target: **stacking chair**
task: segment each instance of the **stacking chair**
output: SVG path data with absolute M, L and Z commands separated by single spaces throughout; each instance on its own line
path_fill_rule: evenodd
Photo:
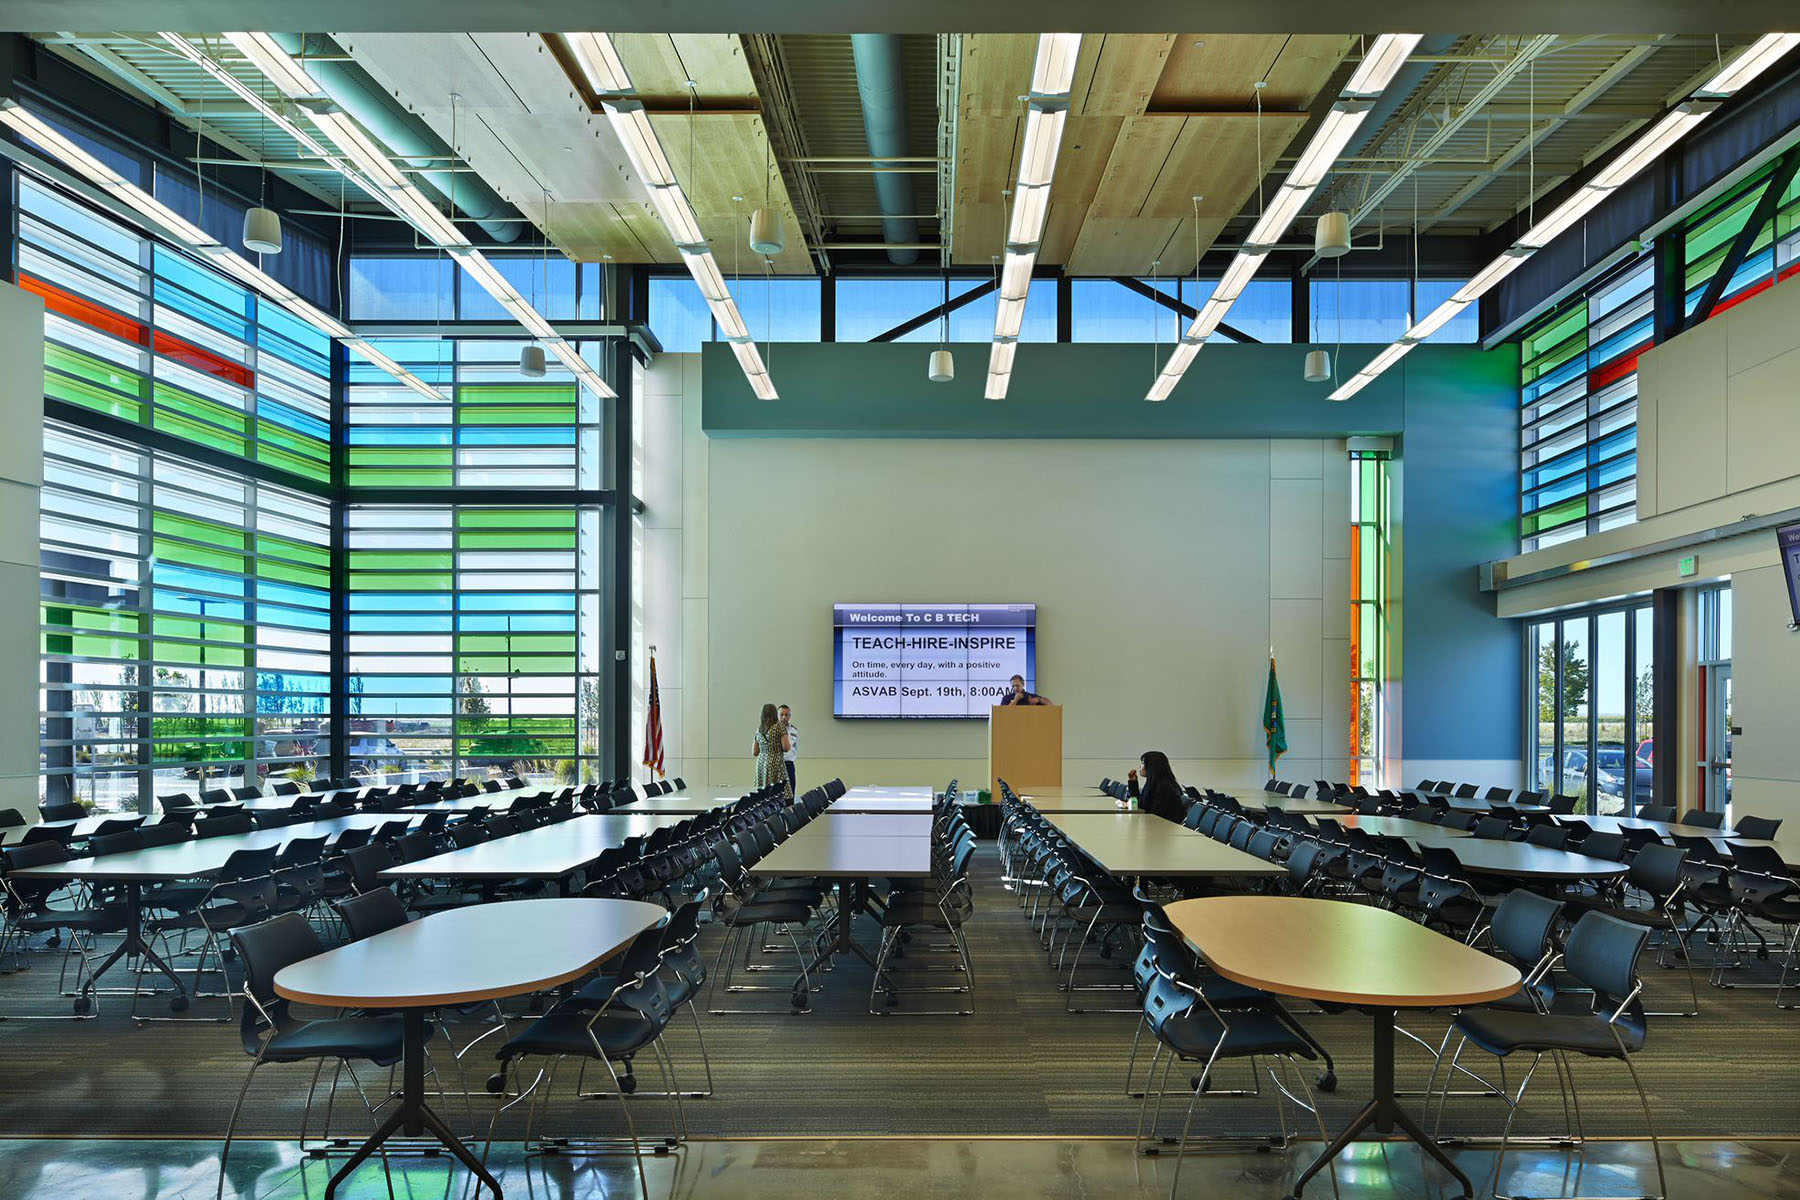
M 1575 984 L 1592 990 L 1590 1012 L 1538 1012 L 1487 1006 L 1465 1010 L 1457 1015 L 1452 1026 L 1462 1038 L 1452 1062 L 1470 1045 L 1504 1060 L 1517 1053 L 1532 1056 L 1515 1095 L 1508 1098 L 1509 1110 L 1495 1162 L 1494 1195 L 1501 1200 L 1516 1200 L 1502 1189 L 1506 1181 L 1504 1163 L 1513 1123 L 1537 1067 L 1545 1055 L 1575 1055 L 1624 1063 L 1639 1097 L 1657 1168 L 1659 1190 L 1654 1200 L 1667 1197 L 1658 1139 L 1646 1095 L 1631 1057 L 1647 1044 L 1647 1019 L 1641 1001 L 1643 986 L 1635 974 L 1635 965 L 1648 939 L 1648 927 L 1632 925 L 1599 912 L 1587 912 L 1578 920 L 1564 947 L 1560 967 Z
M 757 888 L 748 872 L 738 846 L 724 839 L 714 848 L 721 884 L 728 890 L 716 919 L 724 931 L 711 980 L 709 1014 L 772 1015 L 756 1009 L 728 1010 L 718 1006 L 726 994 L 756 992 L 788 992 L 793 1012 L 810 1011 L 812 986 L 810 962 L 796 930 L 810 932 L 808 926 L 820 901 L 821 891 L 813 881 L 782 880 Z M 796 955 L 799 975 L 790 989 L 734 983 L 735 953 L 742 942 L 746 958 L 762 941 L 757 932 L 764 928 L 785 933 Z M 847 912 L 841 919 L 852 919 Z
M 1782 820 L 1750 815 L 1745 815 L 1735 819 L 1733 825 L 1733 837 L 1751 840 L 1774 840 Z
M 1703 829 L 1719 829 L 1723 828 L 1724 813 L 1715 811 L 1691 810 L 1682 815 L 1679 823 L 1683 825 Z
M 80 820 L 88 815 L 88 810 L 80 804 L 72 803 L 49 803 L 38 805 L 43 822 L 60 822 Z
M 1268 1077 L 1279 1094 L 1275 1102 L 1282 1136 L 1265 1140 L 1285 1147 L 1289 1137 L 1282 1096 L 1314 1114 L 1321 1140 L 1329 1140 L 1303 1071 L 1293 1071 L 1301 1096 L 1285 1080 L 1299 1059 L 1315 1061 L 1314 1047 L 1271 1014 L 1254 1009 L 1223 1011 L 1207 998 L 1204 986 L 1158 969 L 1146 985 L 1143 1009 L 1145 1027 L 1156 1037 L 1157 1049 L 1149 1068 L 1151 1081 L 1155 1079 L 1156 1057 L 1167 1051 L 1155 1112 L 1149 1123 L 1146 1146 L 1145 1110 L 1149 1107 L 1149 1085 L 1140 1104 L 1136 1144 L 1143 1153 L 1161 1153 L 1157 1131 L 1169 1074 L 1178 1062 L 1203 1064 L 1196 1075 L 1183 1074 L 1192 1094 L 1174 1151 L 1176 1158 L 1170 1189 L 1171 1200 L 1178 1194 L 1180 1170 L 1187 1147 L 1194 1114 L 1200 1096 L 1254 1096 L 1260 1091 L 1229 1091 L 1217 1088 L 1213 1072 L 1226 1060 L 1247 1059 L 1254 1079 L 1261 1058 L 1283 1066 L 1279 1077 L 1272 1064 L 1267 1067 Z
M 22 969 L 25 943 L 32 935 L 45 932 L 55 937 L 67 933 L 58 980 L 58 992 L 73 997 L 72 1016 L 83 1019 L 98 1015 L 92 956 L 93 942 L 100 935 L 122 933 L 128 928 L 126 906 L 101 894 L 85 898 L 68 907 L 53 904 L 52 899 L 66 887 L 64 881 L 16 876 L 16 872 L 32 867 L 47 866 L 68 861 L 71 856 L 65 844 L 47 840 L 0 848 L 0 906 L 5 914 L 4 934 L 0 936 L 0 962 L 11 949 L 15 970 Z M 71 956 L 80 959 L 73 993 L 67 987 L 67 970 Z
M 163 794 L 156 797 L 159 807 L 166 813 L 181 810 L 191 810 L 198 807 L 195 797 L 188 794 Z
M 1737 845 L 1729 845 L 1734 867 L 1728 878 L 1734 905 L 1720 938 L 1722 956 L 1725 949 L 1735 947 L 1739 935 L 1746 930 L 1762 940 L 1753 920 L 1761 920 L 1788 932 L 1778 981 L 1773 984 L 1726 983 L 1723 972 L 1738 962 L 1725 963 L 1723 956 L 1715 966 L 1712 983 L 1719 987 L 1758 990 L 1774 989 L 1777 1008 L 1796 1007 L 1782 1002 L 1795 963 L 1796 943 L 1800 938 L 1800 888 L 1780 855 L 1773 847 Z M 1758 956 L 1767 956 L 1766 948 Z
M 244 801 L 259 799 L 263 796 L 259 787 L 245 785 L 231 788 L 229 790 L 233 799 Z
M 232 988 L 223 941 L 233 929 L 262 921 L 278 914 L 277 888 L 273 873 L 279 847 L 236 850 L 228 857 L 196 906 L 179 910 L 151 924 L 152 937 L 166 939 L 171 932 L 199 932 L 203 939 L 193 970 L 192 996 L 222 997 L 233 1004 L 240 993 Z M 219 993 L 203 993 L 199 983 L 207 968 L 209 955 L 216 957 L 224 982 Z M 166 903 L 158 892 L 145 898 L 146 905 L 156 901 Z
M 636 1091 L 634 1064 L 640 1053 L 651 1052 L 674 1106 L 675 1137 L 664 1141 L 668 1146 L 684 1137 L 681 1097 L 661 1038 L 672 1014 L 669 996 L 659 973 L 663 928 L 642 932 L 610 971 L 604 964 L 600 979 L 557 1005 L 497 1051 L 500 1066 L 499 1091 L 505 1093 L 505 1074 L 522 1060 L 536 1056 L 553 1060 L 529 1084 L 519 1089 L 513 1099 L 495 1108 L 485 1147 L 492 1149 L 494 1124 L 502 1111 L 531 1099 L 525 1137 L 531 1143 L 539 1099 L 554 1078 L 555 1066 L 567 1058 L 598 1062 L 605 1067 L 621 1109 L 643 1192 L 649 1194 L 642 1163 L 642 1147 L 626 1097 Z M 604 1143 L 558 1142 L 559 1149 L 600 1150 L 611 1148 Z
M 916 1012 L 912 1015 L 971 1015 L 975 1012 L 973 972 L 963 928 L 974 911 L 973 891 L 967 873 L 974 849 L 972 836 L 957 844 L 947 870 L 942 871 L 934 853 L 933 874 L 925 887 L 897 888 L 889 893 L 879 915 L 883 934 L 876 958 L 868 1005 L 871 1014 L 886 1016 L 888 1009 L 896 1007 L 903 992 L 931 992 L 967 995 L 967 1007 Z M 901 986 L 892 955 L 904 937 L 918 928 L 941 931 L 948 935 L 959 962 L 946 968 L 919 963 L 920 947 L 915 943 L 908 968 L 913 971 L 946 970 L 962 975 L 962 983 L 945 986 Z M 885 993 L 885 1006 L 877 1006 L 877 993 Z M 1072 1004 L 1074 972 L 1072 967 L 1069 981 Z
M 287 913 L 231 931 L 231 940 L 243 965 L 245 999 L 239 1031 L 244 1049 L 253 1061 L 229 1120 L 221 1155 L 217 1195 L 222 1199 L 226 1167 L 237 1120 L 257 1071 L 266 1064 L 335 1061 L 348 1072 L 373 1122 L 377 1113 L 351 1063 L 367 1062 L 379 1068 L 392 1067 L 402 1059 L 404 1048 L 403 1018 L 398 1015 L 368 1015 L 306 1020 L 293 1016 L 289 1002 L 274 991 L 273 980 L 281 969 L 321 954 L 325 950 L 312 926 L 299 913 Z M 304 1143 L 306 1119 L 303 1115 L 300 1138 Z M 306 1108 L 310 1114 L 311 1089 Z
M 1674 822 L 1677 818 L 1676 806 L 1668 805 L 1645 804 L 1638 809 L 1637 815 L 1640 819 L 1667 822 Z
M 1646 930 L 1659 932 L 1658 965 L 1667 966 L 1667 951 L 1671 942 L 1677 948 L 1690 985 L 1691 1008 L 1684 1012 L 1660 1012 L 1647 1015 L 1695 1018 L 1699 1013 L 1698 1000 L 1684 919 L 1688 908 L 1685 897 L 1689 885 L 1682 869 L 1687 854 L 1682 849 L 1658 843 L 1643 845 L 1631 859 L 1625 882 L 1649 898 L 1649 906 L 1641 907 L 1576 898 L 1571 901 L 1587 910 L 1603 912 L 1614 919 Z
M 281 780 L 274 783 L 272 787 L 272 795 L 285 796 L 301 794 L 302 788 L 299 782 L 292 780 Z

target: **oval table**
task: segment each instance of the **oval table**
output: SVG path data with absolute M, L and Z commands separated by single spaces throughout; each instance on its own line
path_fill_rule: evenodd
M 444 911 L 283 968 L 274 978 L 274 991 L 289 1000 L 328 1007 L 402 1010 L 404 1022 L 402 1093 L 398 1107 L 329 1180 L 325 1195 L 330 1200 L 342 1182 L 391 1136 L 430 1133 L 499 1197 L 503 1194 L 498 1181 L 424 1101 L 425 1014 L 426 1010 L 530 993 L 578 979 L 668 916 L 662 907 L 640 901 L 577 898 L 525 900 L 484 904 Z
M 1399 1105 L 1394 1092 L 1394 1044 L 1396 1010 L 1479 1004 L 1511 995 L 1521 987 L 1521 974 L 1510 965 L 1387 910 L 1342 901 L 1273 896 L 1230 896 L 1179 901 L 1164 908 L 1169 921 L 1221 976 L 1277 994 L 1356 1006 L 1371 1012 L 1374 1028 L 1372 1098 L 1296 1180 L 1291 1195 L 1298 1197 L 1307 1181 L 1370 1126 L 1384 1134 L 1398 1127 L 1458 1180 L 1466 1197 L 1473 1197 L 1472 1182 Z

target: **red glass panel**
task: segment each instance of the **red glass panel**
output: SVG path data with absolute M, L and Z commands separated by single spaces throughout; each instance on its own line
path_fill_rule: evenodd
M 159 330 L 154 333 L 154 347 L 157 353 L 191 368 L 249 389 L 253 382 L 253 373 L 247 366 L 231 361 L 168 333 Z
M 1767 278 L 1718 303 L 1714 308 L 1710 316 L 1716 316 L 1723 312 L 1771 287 L 1775 281 L 1773 278 Z
M 1588 381 L 1588 389 L 1590 393 L 1597 391 L 1636 371 L 1639 355 L 1643 349 L 1651 348 L 1649 343 L 1639 350 L 1615 360 L 1591 372 Z
M 21 273 L 18 277 L 18 286 L 39 296 L 44 300 L 48 310 L 126 341 L 142 346 L 150 346 L 149 330 L 144 323 L 124 316 L 46 281 Z

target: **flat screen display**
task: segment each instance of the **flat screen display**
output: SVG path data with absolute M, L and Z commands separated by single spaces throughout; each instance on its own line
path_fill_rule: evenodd
M 834 716 L 853 719 L 944 718 L 984 718 L 1008 689 L 1013 674 L 1023 675 L 1026 689 L 1035 691 L 1036 606 L 1032 604 L 873 604 L 834 604 Z
M 1776 532 L 1789 595 L 1793 622 L 1800 626 L 1800 523 L 1778 528 Z

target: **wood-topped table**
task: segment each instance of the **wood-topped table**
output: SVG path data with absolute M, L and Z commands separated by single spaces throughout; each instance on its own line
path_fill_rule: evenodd
M 302 838 L 329 837 L 354 829 L 372 829 L 397 818 L 392 814 L 354 814 L 346 816 L 236 834 L 192 839 L 166 845 L 21 869 L 13 873 L 18 877 L 68 880 L 115 885 L 123 891 L 126 908 L 126 928 L 118 946 L 89 975 L 89 990 L 114 965 L 128 955 L 141 958 L 144 963 L 167 978 L 176 988 L 170 1003 L 173 1012 L 188 1008 L 187 986 L 143 934 L 143 889 L 149 885 L 180 880 L 209 878 L 217 874 L 237 851 L 279 848 Z
M 1208 877 L 1279 876 L 1285 874 L 1285 868 L 1146 812 L 1046 814 L 1046 819 L 1114 877 Z
M 686 821 L 687 817 L 612 813 L 580 816 L 388 868 L 381 873 L 381 879 L 457 878 L 462 879 L 500 879 L 523 878 L 565 881 L 574 872 L 594 862 L 606 851 L 620 847 L 628 840 Z
M 1517 993 L 1523 979 L 1514 967 L 1385 909 L 1342 901 L 1266 896 L 1232 896 L 1179 901 L 1164 907 L 1167 918 L 1215 971 L 1229 979 L 1280 995 L 1352 1005 L 1371 1011 L 1374 1029 L 1374 1073 L 1371 1100 L 1297 1178 L 1291 1194 L 1300 1196 L 1307 1181 L 1370 1126 L 1383 1134 L 1397 1127 L 1455 1177 L 1467 1198 L 1473 1195 L 1472 1182 L 1399 1105 L 1394 1088 L 1394 1046 L 1396 1011 L 1485 1003 Z
M 502 1186 L 424 1100 L 425 1012 L 429 1009 L 527 994 L 579 979 L 667 917 L 666 911 L 655 904 L 617 899 L 540 899 L 485 904 L 444 911 L 285 967 L 274 977 L 274 991 L 290 1000 L 327 1007 L 403 1011 L 404 1043 L 400 1104 L 330 1178 L 324 1195 L 331 1200 L 344 1180 L 391 1136 L 430 1133 L 500 1198 Z

